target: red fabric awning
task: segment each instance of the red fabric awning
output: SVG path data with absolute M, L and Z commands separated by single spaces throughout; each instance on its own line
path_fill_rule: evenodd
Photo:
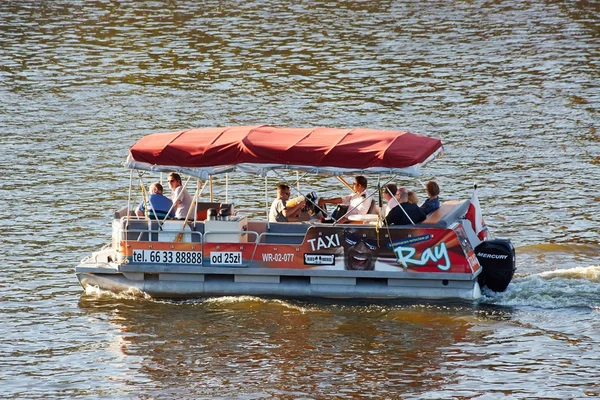
M 395 170 L 417 166 L 432 159 L 442 148 L 441 140 L 406 132 L 390 131 L 357 128 L 353 129 L 323 128 L 295 128 L 264 126 L 243 126 L 193 129 L 179 132 L 150 134 L 140 139 L 130 150 L 129 165 L 142 163 L 151 166 L 175 166 L 186 169 L 197 169 L 222 166 L 234 166 L 239 164 L 290 166 L 303 166 L 321 168 L 328 167 L 349 170 L 390 169 Z

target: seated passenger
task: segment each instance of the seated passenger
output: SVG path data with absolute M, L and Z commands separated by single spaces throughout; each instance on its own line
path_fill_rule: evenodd
M 418 205 L 414 204 L 408 202 L 408 191 L 404 188 L 399 188 L 396 194 L 396 196 L 400 204 L 396 207 L 392 207 L 384 221 L 387 226 L 396 225 L 407 225 L 418 224 L 426 219 L 425 215 Z
M 396 198 L 394 194 L 398 191 L 396 184 L 388 184 L 383 187 L 382 194 L 387 203 L 387 204 L 383 206 L 384 212 L 384 218 L 388 215 L 391 209 L 399 205 L 399 203 Z
M 163 186 L 157 182 L 151 185 L 149 189 L 150 193 L 148 201 L 148 206 L 147 215 L 153 219 L 164 219 L 168 215 L 169 218 L 173 218 L 175 214 L 174 210 L 172 208 L 172 202 L 170 199 L 163 195 Z M 143 202 L 137 207 L 136 214 L 139 216 L 144 216 L 146 212 L 144 202 Z
M 438 184 L 434 181 L 428 181 L 426 185 L 426 190 L 429 197 L 420 207 L 426 216 L 432 213 L 437 210 L 440 206 L 439 198 L 438 197 L 440 190 Z
M 286 184 L 281 183 L 277 187 L 277 197 L 272 203 L 269 214 L 269 222 L 292 222 L 304 220 L 300 214 L 306 203 L 302 200 L 294 204 L 286 205 L 288 202 L 291 194 L 290 187 Z
M 367 215 L 373 203 L 373 199 L 369 195 L 366 189 L 367 187 L 367 179 L 363 176 L 356 176 L 353 185 L 353 189 L 354 193 L 345 196 L 327 199 L 319 199 L 318 203 L 321 208 L 325 203 L 342 204 L 349 206 L 347 217 L 353 215 Z M 349 221 L 346 217 L 337 221 L 343 223 Z
M 414 204 L 418 204 L 419 201 L 416 192 L 409 190 L 408 193 L 408 202 Z

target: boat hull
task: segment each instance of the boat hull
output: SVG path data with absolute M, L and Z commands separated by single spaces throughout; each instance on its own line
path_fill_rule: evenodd
M 154 298 L 186 299 L 219 296 L 247 295 L 304 298 L 333 298 L 378 299 L 414 298 L 433 299 L 447 298 L 476 299 L 482 295 L 477 279 L 477 274 L 403 273 L 391 274 L 360 271 L 321 271 L 230 268 L 214 268 L 206 267 L 191 271 L 170 271 L 166 268 L 161 271 L 153 265 L 129 267 L 123 271 L 109 270 L 88 265 L 77 267 L 76 274 L 81 284 L 85 288 L 89 286 L 115 292 L 124 292 L 136 289 Z
M 368 224 L 333 225 L 318 223 L 270 223 L 239 218 L 228 220 L 198 222 L 188 225 L 178 221 L 167 221 L 159 227 L 156 222 L 119 217 L 113 223 L 113 240 L 111 245 L 85 259 L 76 268 L 76 274 L 82 286 L 117 292 L 137 290 L 156 298 L 193 298 L 242 295 L 315 298 L 390 299 L 402 298 L 419 299 L 478 299 L 481 295 L 481 285 L 495 280 L 494 274 L 486 274 L 483 280 L 481 259 L 491 270 L 505 264 L 511 274 L 514 268 L 514 249 L 509 241 L 485 242 L 476 253 L 474 244 L 481 244 L 472 230 L 460 217 L 466 212 L 467 203 L 454 202 L 443 208 L 443 217 L 417 226 L 379 227 Z M 504 289 L 510 280 L 511 275 L 501 284 Z

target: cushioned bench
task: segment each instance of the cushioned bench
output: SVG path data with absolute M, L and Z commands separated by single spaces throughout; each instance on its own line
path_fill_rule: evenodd
M 279 223 L 270 223 L 262 236 L 265 243 L 292 244 L 301 244 L 307 231 L 310 226 L 309 224 L 290 222 L 283 222 Z
M 447 201 L 442 204 L 439 209 L 432 213 L 419 225 L 423 225 L 447 228 L 450 225 L 466 214 L 470 203 L 467 199 L 462 201 Z

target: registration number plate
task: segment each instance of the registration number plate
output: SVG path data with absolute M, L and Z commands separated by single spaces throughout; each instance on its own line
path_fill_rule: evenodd
M 242 266 L 242 252 L 210 252 L 210 261 L 211 265 L 231 265 Z
M 184 251 L 162 250 L 133 250 L 132 262 L 137 263 L 148 263 L 171 264 L 183 264 L 202 265 L 202 252 L 196 251 Z

